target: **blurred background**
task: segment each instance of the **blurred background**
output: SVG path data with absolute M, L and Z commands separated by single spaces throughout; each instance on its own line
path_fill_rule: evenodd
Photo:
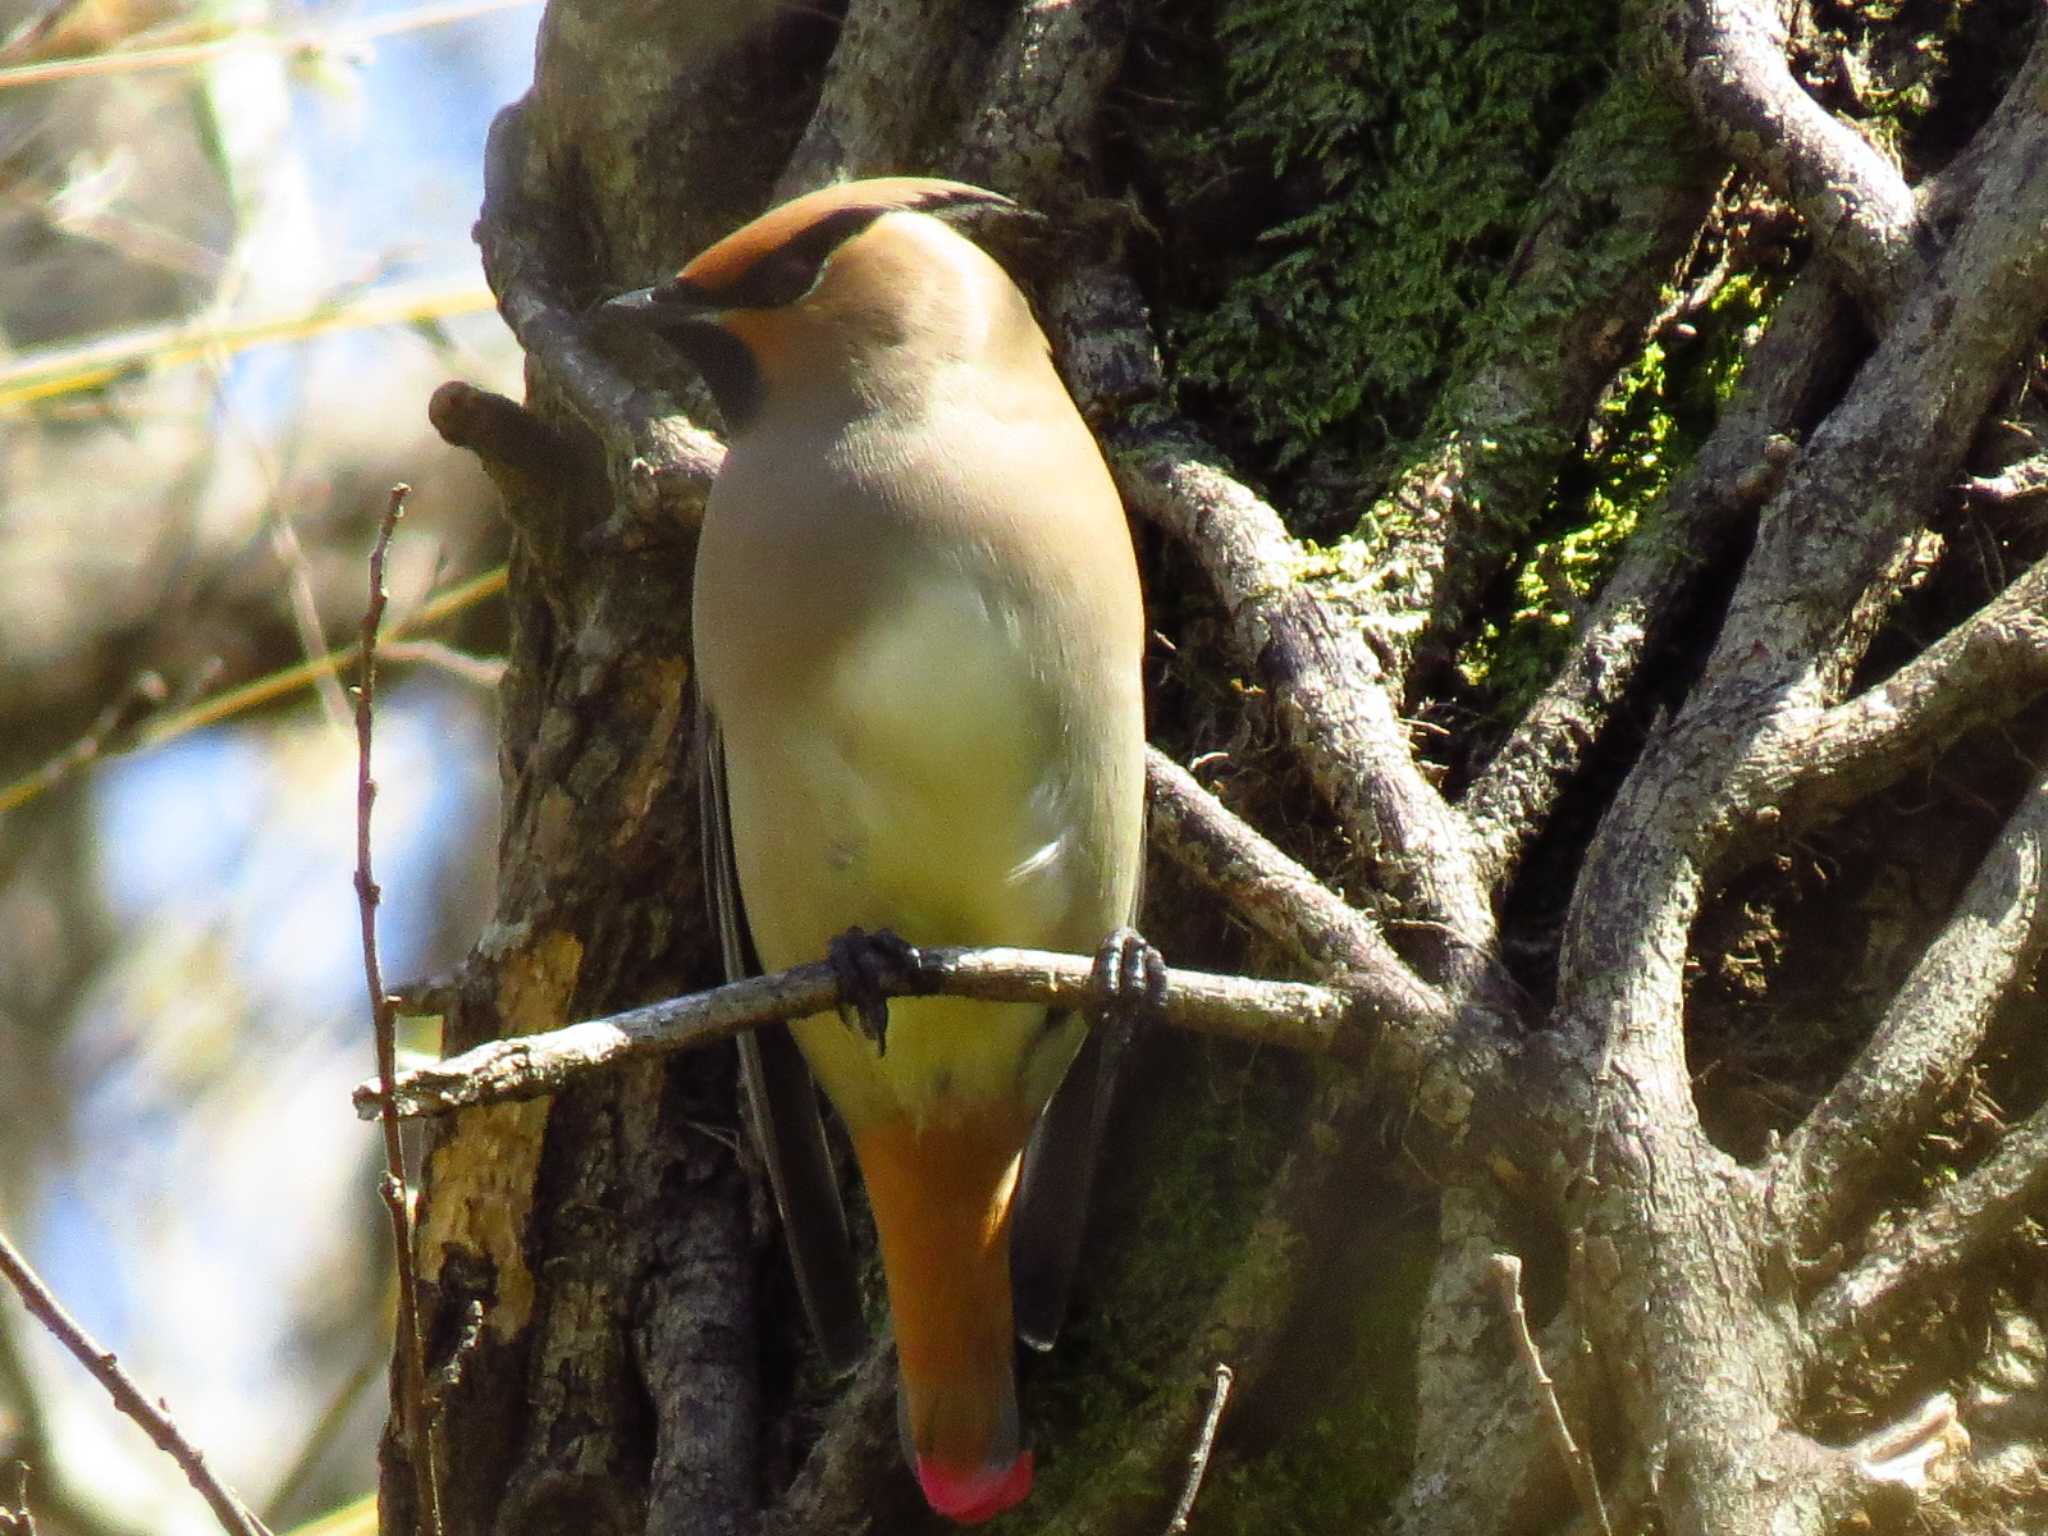
M 347 1094 L 374 1067 L 354 893 L 355 742 L 348 695 L 375 525 L 395 480 L 416 488 L 392 551 L 377 729 L 376 857 L 386 980 L 427 976 L 457 961 L 487 911 L 495 830 L 494 690 L 504 538 L 487 482 L 426 427 L 427 395 L 451 376 L 518 394 L 518 354 L 491 309 L 471 239 L 489 120 L 528 83 L 539 0 L 461 0 L 447 4 L 0 0 L 0 1228 L 257 1511 L 283 1530 L 369 1491 L 390 1331 L 388 1234 L 375 1191 L 382 1150 Z M 14 1461 L 31 1464 L 30 1505 L 44 1534 L 213 1531 L 203 1501 L 8 1294 L 0 1294 L 0 1494 L 12 1495 Z

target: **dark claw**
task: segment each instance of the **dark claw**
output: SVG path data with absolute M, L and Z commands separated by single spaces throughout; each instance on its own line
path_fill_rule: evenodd
M 1100 1036 L 1102 1071 L 1105 1083 L 1115 1081 L 1123 1059 L 1141 1028 L 1154 1024 L 1163 1013 L 1167 986 L 1164 958 L 1134 927 L 1124 926 L 1112 931 L 1099 947 L 1092 967 L 1091 986 L 1097 999 L 1087 1010 L 1090 1023 Z M 1111 1096 L 1106 1090 L 1097 1096 L 1093 1140 L 1099 1146 Z
M 1098 1000 L 1090 1010 L 1096 1024 L 1120 1027 L 1125 1033 L 1153 1020 L 1163 1012 L 1167 988 L 1166 967 L 1161 953 L 1132 927 L 1118 927 L 1106 937 L 1096 954 L 1091 981 Z
M 917 975 L 923 960 L 916 947 L 886 929 L 870 933 L 855 925 L 831 940 L 827 956 L 837 978 L 840 992 L 839 1015 L 849 1028 L 857 1028 L 877 1045 L 878 1052 L 886 1052 L 889 992 L 903 990 Z

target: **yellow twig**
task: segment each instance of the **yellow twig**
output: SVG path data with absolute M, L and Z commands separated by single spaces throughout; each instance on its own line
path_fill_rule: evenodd
M 0 69 L 0 90 L 86 77 L 192 67 L 251 46 L 290 52 L 321 53 L 349 48 L 386 36 L 464 21 L 494 12 L 532 7 L 541 0 L 452 0 L 448 3 L 375 18 L 352 26 L 281 30 L 261 27 L 239 28 L 228 35 L 199 42 L 148 48 L 120 49 Z
M 130 751 L 156 748 L 200 728 L 220 722 L 298 690 L 353 663 L 360 653 L 360 641 L 269 674 L 150 721 L 135 734 Z M 427 627 L 505 590 L 508 569 L 501 565 L 434 595 L 392 625 L 393 636 L 408 634 Z M 0 788 L 0 816 L 19 807 L 68 774 L 52 775 L 40 768 Z
M 31 351 L 0 370 L 0 412 L 17 410 L 37 400 L 93 389 L 140 370 L 187 365 L 211 355 L 230 354 L 262 345 L 301 340 L 326 333 L 453 317 L 491 308 L 492 296 L 480 283 L 451 284 L 444 281 L 389 285 L 313 307 L 223 326 L 210 319 L 134 330 L 69 346 Z

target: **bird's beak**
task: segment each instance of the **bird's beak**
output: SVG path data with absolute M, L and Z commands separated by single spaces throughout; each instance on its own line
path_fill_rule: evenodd
M 656 288 L 648 287 L 625 292 L 600 302 L 597 308 L 609 314 L 623 316 L 655 309 L 659 303 Z
M 598 303 L 589 313 L 600 323 L 622 324 L 669 335 L 716 325 L 724 312 L 724 307 L 689 285 L 673 281 L 622 293 Z

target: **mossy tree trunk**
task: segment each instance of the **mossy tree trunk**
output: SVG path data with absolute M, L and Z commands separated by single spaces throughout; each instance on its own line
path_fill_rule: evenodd
M 2048 45 L 2025 3 L 1529 5 L 1260 0 L 1192 8 L 1084 0 L 800 6 L 552 0 L 531 93 L 498 121 L 479 236 L 502 309 L 530 355 L 525 405 L 448 386 L 434 420 L 487 463 L 516 530 L 499 909 L 448 1003 L 451 1050 L 710 985 L 685 701 L 691 533 L 720 450 L 691 383 L 662 358 L 602 351 L 581 317 L 596 298 L 649 281 L 777 198 L 843 176 L 915 169 L 994 185 L 1051 216 L 1035 248 L 1003 252 L 1029 284 L 1134 514 L 1149 575 L 1153 739 L 1228 801 L 1159 769 L 1148 930 L 1180 966 L 1309 975 L 1400 1000 L 1356 1066 L 1159 1037 L 1125 1098 L 1075 1327 L 1024 1389 L 1043 1476 L 1017 1528 L 1152 1532 L 1177 1493 L 1217 1360 L 1240 1382 L 1193 1528 L 1472 1533 L 1598 1529 L 1815 1533 L 1899 1519 L 1983 1531 L 2041 1524 L 2041 1295 L 2023 1282 L 2048 1188 L 2048 1070 L 2025 1022 L 2048 933 L 2039 877 L 2048 830 L 2048 567 L 2036 376 L 2048 289 Z M 739 1132 L 730 1059 L 708 1050 L 441 1124 L 423 1168 L 419 1243 L 434 1394 L 429 1440 L 450 1535 L 924 1528 L 895 1451 L 885 1349 L 847 1385 L 817 1381 Z M 411 1437 L 386 1442 L 386 1529 L 413 1529 Z M 1510 1324 L 1511 1255 L 1558 1415 Z

